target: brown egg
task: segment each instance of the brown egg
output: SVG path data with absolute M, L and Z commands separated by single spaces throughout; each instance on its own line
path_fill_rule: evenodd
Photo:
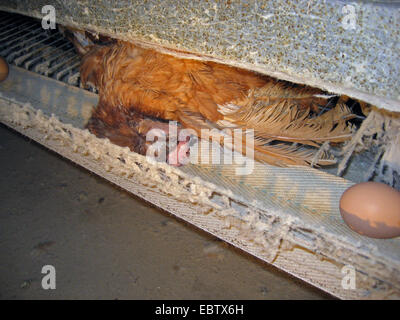
M 0 82 L 6 79 L 8 75 L 9 71 L 9 68 L 7 63 L 5 59 L 1 57 L 0 58 Z
M 348 226 L 353 230 L 363 235 L 375 238 L 391 238 L 400 236 L 400 192 L 382 183 L 372 182 L 365 182 L 363 183 L 355 184 L 344 192 L 340 200 L 340 210 L 342 217 Z

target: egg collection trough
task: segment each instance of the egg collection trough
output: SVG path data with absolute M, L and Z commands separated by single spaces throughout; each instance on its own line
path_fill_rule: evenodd
M 373 153 L 356 156 L 359 162 L 353 160 L 343 177 L 335 176 L 336 170 L 326 171 L 303 167 L 281 168 L 256 163 L 251 175 L 236 175 L 239 164 L 228 165 L 200 164 L 175 168 L 162 163 L 149 163 L 146 158 L 91 135 L 84 127 L 98 99 L 97 94 L 80 88 L 79 69 L 79 58 L 68 41 L 59 37 L 55 30 L 42 30 L 39 21 L 25 16 L 44 17 L 41 9 L 45 3 L 38 1 L 17 1 L 12 4 L 0 1 L 1 14 L 0 31 L 0 52 L 10 64 L 10 74 L 6 81 L 0 83 L 0 118 L 3 123 L 97 174 L 167 211 L 255 256 L 340 298 L 400 298 L 400 239 L 373 239 L 362 236 L 349 229 L 341 218 L 338 204 L 342 193 L 355 182 L 363 181 L 365 168 L 369 168 Z M 162 50 L 183 49 L 194 52 L 193 57 L 212 59 L 263 71 L 284 79 L 313 84 L 320 78 L 322 88 L 339 90 L 344 81 L 342 76 L 327 81 L 322 71 L 310 64 L 310 74 L 314 76 L 306 81 L 293 77 L 302 65 L 301 60 L 282 68 L 283 61 L 277 64 L 277 70 L 270 70 L 271 66 L 248 55 L 242 56 L 250 50 L 239 42 L 231 56 L 224 50 L 225 40 L 210 38 L 208 52 L 201 39 L 191 39 L 192 27 L 188 27 L 186 37 L 182 37 L 183 30 L 175 32 L 183 38 L 173 38 L 176 23 L 167 13 L 165 22 L 172 33 L 146 33 L 142 25 L 129 24 L 129 30 L 115 28 L 127 18 L 126 12 L 130 12 L 132 22 L 141 5 L 148 14 L 148 29 L 155 28 L 159 17 L 154 3 L 140 5 L 131 0 L 132 10 L 128 10 L 126 2 L 116 2 L 115 7 L 102 1 L 95 4 L 79 1 L 59 1 L 53 5 L 58 13 L 57 23 L 101 32 Z M 343 93 L 353 93 L 355 98 L 365 98 L 369 102 L 381 99 L 380 107 L 398 110 L 398 87 L 381 82 L 363 83 L 355 74 L 349 73 L 352 83 Z M 348 270 L 354 271 L 357 286 L 349 288 L 343 280 Z M 386 7 L 371 7 L 364 8 L 364 14 L 386 14 Z M 225 32 L 238 26 L 234 22 L 225 20 Z M 203 4 L 188 8 L 191 15 L 197 12 Z M 208 12 L 224 11 L 212 4 Z M 254 39 L 249 38 L 249 45 L 258 41 L 259 34 L 254 34 Z M 292 9 L 302 9 L 300 4 L 294 0 Z M 399 78 L 391 78 L 394 84 L 398 84 Z M 246 8 L 242 8 L 244 16 L 249 13 Z M 108 19 L 102 20 L 101 15 L 106 14 Z M 268 7 L 271 2 L 260 2 Z M 377 77 L 383 75 L 375 69 Z M 24 15 L 9 14 L 15 11 Z M 388 32 L 393 38 L 399 35 Z M 384 70 L 391 66 L 379 66 Z M 399 62 L 388 60 L 387 64 Z M 368 69 L 371 65 L 367 64 L 363 68 Z

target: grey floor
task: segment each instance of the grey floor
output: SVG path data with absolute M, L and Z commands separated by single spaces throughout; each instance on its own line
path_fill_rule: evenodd
M 151 206 L 137 198 L 11 130 L 0 124 L 0 299 L 330 299 L 330 296 L 227 244 Z M 43 275 L 40 271 L 44 265 L 53 265 L 56 270 L 56 290 L 44 290 L 41 285 Z

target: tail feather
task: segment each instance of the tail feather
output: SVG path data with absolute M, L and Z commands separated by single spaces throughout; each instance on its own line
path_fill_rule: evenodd
M 281 99 L 273 104 L 269 104 L 265 105 L 261 104 L 248 104 L 241 108 L 236 112 L 225 117 L 224 120 L 231 122 L 242 128 L 250 128 L 255 130 L 255 136 L 265 139 L 271 139 L 283 141 L 296 142 L 313 146 L 318 146 L 325 141 L 338 142 L 342 142 L 352 137 L 351 127 L 345 122 L 352 117 L 351 112 L 347 106 L 341 103 L 334 108 L 319 116 L 311 118 L 309 110 L 299 108 L 291 99 Z
M 208 121 L 199 113 L 194 113 L 188 110 L 179 110 L 179 121 L 183 126 L 194 130 L 200 138 L 208 140 L 212 139 L 220 142 L 220 144 L 229 148 L 234 151 L 238 151 L 249 156 L 248 148 L 252 148 L 253 155 L 255 160 L 266 163 L 278 166 L 299 165 L 308 165 L 312 164 L 321 165 L 330 165 L 336 163 L 335 159 L 325 152 L 322 153 L 320 157 L 316 159 L 317 149 L 282 143 L 275 144 L 275 139 L 267 139 L 259 136 L 255 130 L 254 141 L 247 145 L 248 140 L 246 136 L 250 132 L 246 129 L 252 129 L 238 126 L 225 126 L 217 125 Z M 238 136 L 232 129 L 241 129 L 242 134 L 241 139 L 237 140 Z M 202 129 L 208 129 L 206 132 Z

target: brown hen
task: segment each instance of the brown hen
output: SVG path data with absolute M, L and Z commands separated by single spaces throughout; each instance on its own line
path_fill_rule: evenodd
M 81 79 L 84 85 L 91 84 L 99 90 L 99 103 L 88 126 L 91 131 L 101 137 L 112 136 L 111 141 L 121 145 L 128 145 L 132 150 L 144 154 L 143 141 L 137 131 L 139 123 L 148 116 L 166 120 L 176 120 L 186 128 L 194 129 L 199 135 L 201 129 L 243 129 L 243 138 L 249 129 L 253 129 L 255 134 L 254 155 L 257 160 L 276 165 L 306 165 L 312 163 L 326 165 L 334 163 L 332 158 L 323 153 L 315 160 L 316 147 L 326 141 L 341 142 L 351 138 L 351 131 L 346 122 L 351 116 L 351 112 L 341 101 L 333 108 L 325 113 L 311 115 L 310 110 L 317 111 L 328 104 L 327 98 L 321 90 L 280 81 L 245 70 L 213 62 L 179 58 L 149 49 L 142 48 L 130 43 L 119 41 L 106 46 L 92 45 L 86 46 L 81 65 Z M 105 135 L 105 128 L 109 128 L 111 133 Z M 152 120 L 156 127 L 158 120 Z M 302 145 L 313 146 L 304 149 Z M 218 137 L 227 136 L 226 132 Z M 141 132 L 142 138 L 147 132 Z

